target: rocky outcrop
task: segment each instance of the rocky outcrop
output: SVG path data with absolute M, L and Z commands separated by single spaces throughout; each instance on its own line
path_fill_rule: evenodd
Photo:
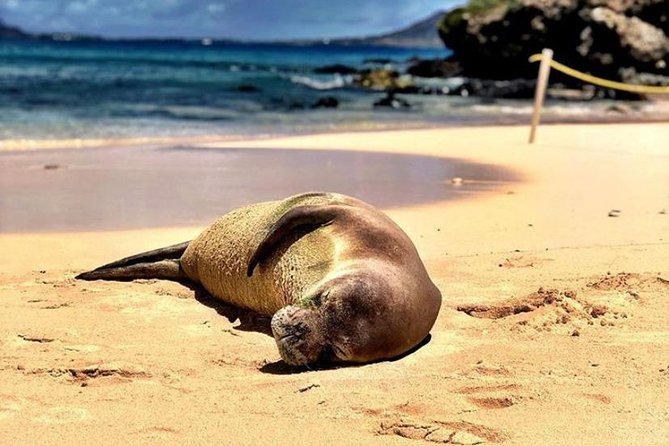
M 473 79 L 467 79 L 456 89 L 449 94 L 453 95 L 468 96 L 473 96 L 485 98 L 510 99 L 525 99 L 533 97 L 535 89 L 536 83 L 535 79 L 494 80 Z
M 336 97 L 330 96 L 325 96 L 320 98 L 312 104 L 310 108 L 337 108 L 339 105 L 339 101 Z
M 374 102 L 373 106 L 376 108 L 388 108 L 398 110 L 411 108 L 411 104 L 403 98 L 397 97 L 394 91 L 387 91 L 386 96 Z
M 354 79 L 354 83 L 359 86 L 368 89 L 380 91 L 395 90 L 401 90 L 411 86 L 411 81 L 403 77 L 395 70 L 383 68 L 385 69 L 370 69 L 361 71 L 358 76 Z
M 407 74 L 424 78 L 447 77 L 459 76 L 462 72 L 462 69 L 456 61 L 449 61 L 441 59 L 414 59 L 409 62 L 407 70 Z
M 466 76 L 487 79 L 531 78 L 536 76 L 537 66 L 528 63 L 528 57 L 544 48 L 553 48 L 556 59 L 575 68 L 606 78 L 630 81 L 641 75 L 663 83 L 663 77 L 669 75 L 669 6 L 667 0 L 471 0 L 468 4 L 445 15 L 439 26 L 440 35 L 445 45 L 454 51 L 453 59 L 460 63 Z M 567 83 L 574 83 L 567 78 L 556 74 L 555 79 Z

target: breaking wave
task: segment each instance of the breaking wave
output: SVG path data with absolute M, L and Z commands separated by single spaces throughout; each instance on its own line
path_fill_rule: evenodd
M 353 80 L 351 76 L 343 76 L 336 73 L 333 77 L 323 78 L 314 78 L 306 76 L 291 76 L 290 81 L 296 84 L 302 85 L 315 90 L 332 90 L 346 87 L 351 84 Z

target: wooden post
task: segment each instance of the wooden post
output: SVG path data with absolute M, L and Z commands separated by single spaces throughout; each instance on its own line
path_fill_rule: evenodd
M 550 62 L 552 61 L 553 53 L 552 49 L 543 49 L 542 53 L 542 57 L 539 69 L 536 89 L 535 92 L 534 104 L 529 142 L 534 144 L 536 135 L 536 130 L 540 122 L 540 116 L 543 105 L 550 72 Z

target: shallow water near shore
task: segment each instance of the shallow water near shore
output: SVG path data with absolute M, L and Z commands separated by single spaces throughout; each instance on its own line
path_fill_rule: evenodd
M 290 195 L 313 190 L 331 191 L 355 196 L 383 208 L 396 207 L 461 198 L 498 189 L 521 178 L 518 174 L 494 165 L 471 163 L 456 159 L 378 153 L 273 149 L 224 149 L 183 146 L 154 147 L 112 148 L 0 153 L 0 233 L 109 230 L 168 226 L 207 225 L 217 217 L 233 209 L 250 203 L 283 198 Z M 453 184 L 452 178 L 463 178 L 462 184 Z
M 323 67 L 341 63 L 353 71 L 383 68 L 405 72 L 412 58 L 442 58 L 451 53 L 446 49 L 400 48 L 324 45 L 297 46 L 273 44 L 218 43 L 205 47 L 199 42 L 63 42 L 10 40 L 0 42 L 0 150 L 30 147 L 49 147 L 49 141 L 184 138 L 216 136 L 220 139 L 337 131 L 398 129 L 485 124 L 514 124 L 530 122 L 531 100 L 492 99 L 457 96 L 406 94 L 400 96 L 412 106 L 398 110 L 373 105 L 385 96 L 385 92 L 362 89 L 356 85 L 353 75 L 319 72 Z M 668 106 L 655 103 L 627 103 L 599 100 L 585 103 L 548 100 L 543 115 L 543 122 L 605 122 L 625 120 L 639 121 L 665 119 L 669 116 Z M 412 82 L 431 91 L 449 91 L 464 80 L 459 78 L 443 79 L 412 78 Z

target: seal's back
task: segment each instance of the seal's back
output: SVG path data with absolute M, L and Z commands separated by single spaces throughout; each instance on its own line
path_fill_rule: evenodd
M 181 260 L 181 265 L 187 276 L 203 285 L 212 295 L 234 305 L 251 309 L 263 314 L 271 315 L 284 306 L 293 303 L 306 293 L 308 289 L 323 279 L 332 267 L 336 246 L 327 226 L 309 232 L 297 230 L 281 244 L 250 278 L 246 273 L 250 259 L 260 242 L 271 229 L 272 225 L 293 205 L 285 200 L 255 204 L 234 210 L 219 219 L 189 244 Z M 318 204 L 323 200 L 318 197 L 306 197 L 299 204 Z

